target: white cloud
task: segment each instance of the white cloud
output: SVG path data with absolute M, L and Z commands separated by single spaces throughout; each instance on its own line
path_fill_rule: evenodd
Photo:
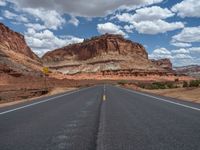
M 3 14 L 4 17 L 11 20 L 15 20 L 17 22 L 26 22 L 24 23 L 28 22 L 28 19 L 22 15 L 19 15 L 14 13 L 7 10 L 5 10 Z
M 165 21 L 161 20 L 156 20 L 158 21 L 143 21 L 136 23 L 138 22 L 134 22 L 133 25 L 138 32 L 141 33 L 146 34 L 150 34 L 154 35 L 160 33 L 164 33 L 168 31 L 172 31 L 178 29 L 180 29 L 184 27 L 184 24 L 181 22 L 177 22 L 169 23 Z
M 138 9 L 137 9 L 135 14 L 125 13 L 124 13 L 120 15 L 119 14 L 114 18 L 116 18 L 120 21 L 128 23 L 132 25 L 133 26 L 130 26 L 132 30 L 134 29 L 140 33 L 145 34 L 153 34 L 164 33 L 168 31 L 171 31 L 185 27 L 183 26 L 185 25 L 181 22 L 172 22 L 170 23 L 163 20 L 165 19 L 174 16 L 174 15 L 170 10 L 166 8 L 162 8 L 158 6 L 151 6 L 153 7 L 149 7 Z M 130 27 L 129 29 L 128 26 L 124 26 L 126 27 L 125 31 L 128 28 L 129 33 L 130 31 Z
M 169 58 L 172 62 L 174 66 L 182 66 L 194 64 L 200 64 L 200 47 L 192 47 L 190 48 L 182 48 L 174 50 L 171 50 L 171 51 L 164 48 L 155 49 L 149 56 L 152 59 L 156 59 Z
M 193 45 L 191 43 L 179 42 L 171 42 L 170 44 L 177 47 L 191 47 Z
M 0 6 L 6 6 L 6 4 L 5 0 L 0 0 Z
M 130 13 L 125 13 L 121 15 L 116 15 L 116 16 L 120 21 L 129 22 L 134 22 L 147 21 L 151 21 L 155 20 L 164 19 L 174 16 L 174 15 L 170 10 L 166 8 L 162 8 L 158 6 L 153 6 L 151 7 L 144 7 L 146 8 L 137 9 L 135 14 L 134 15 L 128 14 Z
M 189 55 L 185 54 L 177 54 L 173 56 L 173 59 L 193 59 L 193 57 Z
M 17 17 L 17 15 L 7 10 L 5 10 L 4 15 L 3 13 L 4 17 L 6 17 L 8 19 L 12 19 L 16 17 Z
M 132 25 L 125 25 L 124 28 L 126 31 L 126 32 L 131 33 L 133 32 L 134 26 Z
M 152 59 L 157 59 L 168 58 L 172 58 L 171 52 L 165 48 L 159 48 L 157 49 L 156 49 L 148 56 Z
M 189 54 L 191 52 L 187 49 L 183 48 L 179 49 L 170 51 L 174 54 Z
M 43 8 L 47 10 L 55 10 L 64 13 L 68 13 L 75 16 L 94 17 L 104 16 L 109 13 L 107 12 L 113 11 L 119 8 L 135 8 L 141 6 L 145 6 L 161 2 L 164 0 L 108 0 L 83 0 L 59 0 L 58 2 L 53 0 L 49 1 L 50 0 L 42 0 L 44 1 L 38 0 L 12 0 L 11 1 L 17 4 L 19 8 L 31 8 L 35 9 L 36 8 Z
M 187 27 L 183 29 L 180 33 L 172 37 L 172 41 L 187 42 L 200 42 L 200 26 L 196 27 Z
M 117 14 L 115 18 L 118 18 L 118 20 L 125 22 L 131 23 L 132 22 L 149 21 L 152 21 L 157 20 L 164 19 L 174 16 L 174 12 L 173 14 L 170 10 L 166 8 L 162 8 L 158 6 L 151 6 L 153 7 L 148 7 L 137 9 L 135 14 L 133 14 L 133 15 L 129 13 Z
M 32 50 L 40 56 L 42 56 L 45 52 L 68 45 L 69 44 L 82 42 L 83 40 L 83 39 L 72 36 L 67 36 L 59 37 L 55 35 L 54 34 L 54 33 L 48 30 L 40 31 L 41 32 L 36 32 L 33 28 L 29 28 L 25 34 L 25 38 L 28 44 L 32 49 Z
M 189 51 L 194 54 L 198 54 L 200 58 L 200 47 L 193 47 L 188 49 L 190 50 Z
M 69 23 L 73 24 L 74 26 L 78 26 L 80 22 L 79 21 L 75 16 L 71 16 L 71 20 L 70 18 Z
M 98 24 L 97 27 L 98 32 L 102 34 L 108 33 L 115 34 L 119 34 L 125 36 L 127 35 L 121 30 L 121 27 L 110 22 L 108 22 L 104 24 Z
M 46 28 L 56 30 L 59 28 L 61 28 L 64 23 L 65 23 L 65 19 L 63 18 L 62 17 L 57 11 L 53 10 L 47 10 L 40 8 L 32 9 L 34 8 L 27 8 L 22 10 L 25 10 L 23 11 L 32 15 L 37 19 L 39 19 L 43 22 L 46 27 Z
M 186 17 L 200 17 L 200 1 L 198 0 L 183 0 L 183 1 L 179 3 L 172 7 L 172 11 L 177 12 L 178 16 L 183 17 L 183 18 Z
M 0 16 L 0 20 L 3 20 L 3 17 Z
M 24 25 L 28 28 L 31 28 L 37 31 L 42 30 L 47 28 L 43 25 L 39 24 L 35 23 L 37 24 L 33 23 L 28 23 Z

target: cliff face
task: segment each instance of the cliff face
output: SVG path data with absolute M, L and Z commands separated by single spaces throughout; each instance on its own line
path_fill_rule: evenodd
M 90 40 L 86 40 L 82 43 L 70 45 L 59 49 L 57 49 L 51 52 L 49 52 L 43 56 L 43 60 L 46 62 L 61 61 L 67 60 L 65 59 L 72 60 L 76 60 L 81 61 L 91 59 L 95 57 L 100 56 L 105 54 L 109 55 L 110 54 L 115 54 L 124 56 L 127 55 L 137 55 L 145 59 L 149 58 L 148 57 L 147 53 L 142 45 L 137 43 L 134 43 L 128 40 L 125 40 L 122 36 L 118 35 L 113 35 L 107 34 L 102 36 L 93 38 Z
M 145 49 L 141 44 L 132 42 L 132 41 L 124 39 L 123 37 L 119 35 L 106 34 L 101 36 L 92 38 L 90 40 L 86 40 L 82 43 L 75 44 L 71 45 L 58 49 L 52 51 L 45 54 L 42 58 L 45 65 L 50 67 L 51 69 L 56 70 L 65 74 L 73 74 L 86 72 L 90 73 L 91 72 L 101 72 L 107 70 L 122 70 L 126 69 L 128 70 L 132 69 L 141 70 L 163 70 L 158 66 L 154 65 L 148 58 L 148 55 Z
M 19 76 L 23 74 L 32 74 L 40 72 L 42 64 L 39 57 L 33 53 L 26 43 L 24 37 L 24 36 L 19 33 L 13 31 L 4 25 L 5 24 L 0 23 L 0 73 L 4 73 L 16 76 Z
M 169 71 L 173 71 L 172 63 L 171 63 L 170 59 L 162 59 L 158 60 L 151 60 L 154 64 Z
M 191 65 L 187 66 L 177 67 L 174 68 L 176 73 L 180 75 L 187 75 L 188 76 L 200 78 L 200 66 L 198 65 Z
M 7 51 L 13 51 L 17 53 L 22 53 L 20 54 L 26 55 L 26 56 L 39 61 L 39 57 L 33 53 L 29 47 L 27 45 L 25 41 L 24 36 L 19 33 L 13 31 L 4 25 L 5 24 L 0 23 L 0 50 Z

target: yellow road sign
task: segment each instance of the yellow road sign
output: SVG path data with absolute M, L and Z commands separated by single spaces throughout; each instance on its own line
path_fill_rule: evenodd
M 49 72 L 49 68 L 47 67 L 43 67 L 43 72 L 44 74 L 48 74 Z

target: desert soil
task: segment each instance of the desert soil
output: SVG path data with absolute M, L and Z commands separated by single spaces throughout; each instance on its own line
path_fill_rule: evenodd
M 60 94 L 66 92 L 72 91 L 77 89 L 79 88 L 65 87 L 56 87 L 52 89 L 51 88 L 50 92 L 44 95 L 38 96 L 33 98 L 23 99 L 15 101 L 4 103 L 0 103 L 0 108 L 13 105 L 20 103 L 26 102 L 29 101 L 37 100 L 38 98 L 45 97 L 57 94 Z
M 164 89 L 154 90 L 150 90 L 142 89 L 142 91 L 155 94 L 165 96 L 179 99 L 188 101 L 193 102 L 200 103 L 200 88 L 177 88 L 175 89 Z

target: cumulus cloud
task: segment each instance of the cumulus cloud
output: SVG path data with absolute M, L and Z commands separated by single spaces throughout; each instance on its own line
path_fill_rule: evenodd
M 179 48 L 181 49 L 173 50 L 172 49 L 172 53 L 175 54 L 189 54 L 191 52 L 189 50 L 184 48 Z
M 146 34 L 150 34 L 154 35 L 160 33 L 164 33 L 168 31 L 171 31 L 185 27 L 184 26 L 184 24 L 180 22 L 177 22 L 169 23 L 165 21 L 161 20 L 156 20 L 158 21 L 143 21 L 136 23 L 138 22 L 134 22 L 133 24 L 136 30 L 140 33 Z
M 116 15 L 116 19 L 117 18 L 121 21 L 125 22 L 129 22 L 129 23 L 133 22 L 148 21 L 152 21 L 157 20 L 164 19 L 174 16 L 174 15 L 170 10 L 166 8 L 162 8 L 158 6 L 154 6 L 150 7 L 147 7 L 139 9 L 136 10 L 136 13 L 132 15 L 133 14 L 128 13 L 124 13 L 120 15 Z
M 197 53 L 197 56 L 200 56 L 200 47 L 192 47 L 188 49 L 190 50 L 189 51 L 192 53 L 196 55 Z
M 55 35 L 54 34 L 54 33 L 47 29 L 39 32 L 36 31 L 32 28 L 28 28 L 27 32 L 25 34 L 25 38 L 28 44 L 32 49 L 34 52 L 40 56 L 41 56 L 46 52 L 50 50 L 51 50 L 65 46 L 69 44 L 82 42 L 83 40 L 83 39 L 72 36 L 65 36 L 59 37 Z
M 79 21 L 75 16 L 71 16 L 71 20 L 70 18 L 69 23 L 73 24 L 74 26 L 78 26 L 80 22 Z
M 24 23 L 28 22 L 28 19 L 22 15 L 19 15 L 14 13 L 7 10 L 5 10 L 3 14 L 4 17 L 8 19 L 13 20 L 17 22 L 26 22 Z
M 174 15 L 170 10 L 166 8 L 162 8 L 158 6 L 151 6 L 153 7 L 149 7 L 138 9 L 137 9 L 135 14 L 125 13 L 116 15 L 115 19 L 116 18 L 120 21 L 125 22 L 131 24 L 131 26 L 124 26 L 126 27 L 125 31 L 126 30 L 128 29 L 129 33 L 132 28 L 132 30 L 134 29 L 140 33 L 145 34 L 152 34 L 164 33 L 168 31 L 172 31 L 178 29 L 180 29 L 184 27 L 184 24 L 181 22 L 172 22 L 170 23 L 165 21 L 164 19 L 174 16 Z
M 0 0 L 0 6 L 6 6 L 6 2 L 4 0 Z
M 126 32 L 131 33 L 133 32 L 134 26 L 132 25 L 125 25 L 124 28 L 126 31 Z
M 42 30 L 47 28 L 43 25 L 35 23 L 28 23 L 24 25 L 28 28 L 31 28 L 37 31 Z
M 200 58 L 199 60 L 200 54 L 200 47 L 192 47 L 190 48 L 183 48 L 171 50 L 169 50 L 165 48 L 161 48 L 153 50 L 153 52 L 148 56 L 152 59 L 156 59 L 169 58 L 175 66 L 182 66 L 194 64 L 199 64 L 200 62 Z
M 170 51 L 165 48 L 160 48 L 156 49 L 152 52 L 153 53 L 148 56 L 152 59 L 157 59 L 168 58 L 172 58 L 172 57 L 171 53 L 172 55 L 171 51 Z
M 47 10 L 56 10 L 63 13 L 68 13 L 75 16 L 93 17 L 97 17 L 104 16 L 109 12 L 117 9 L 121 7 L 125 8 L 132 7 L 130 8 L 135 8 L 139 6 L 145 6 L 153 4 L 162 2 L 164 0 L 108 0 L 83 0 L 50 0 L 52 1 L 46 0 L 42 0 L 44 1 L 38 0 L 13 0 L 9 0 L 16 4 L 21 8 L 43 8 Z
M 110 22 L 109 22 L 102 24 L 98 24 L 97 27 L 98 32 L 102 34 L 108 33 L 115 34 L 119 34 L 125 36 L 126 36 L 126 32 L 125 34 L 121 29 L 121 27 Z
M 32 15 L 37 19 L 41 20 L 44 24 L 45 27 L 46 25 L 46 28 L 56 30 L 59 28 L 63 27 L 62 26 L 65 22 L 65 20 L 57 11 L 53 10 L 47 10 L 40 8 L 32 9 L 34 8 L 27 8 L 23 9 L 23 11 Z
M 183 29 L 180 33 L 172 37 L 172 41 L 187 42 L 200 42 L 200 26 L 196 27 L 187 27 Z
M 200 1 L 198 0 L 183 0 L 183 1 L 179 3 L 172 7 L 172 11 L 177 12 L 178 16 L 183 17 L 183 18 L 186 17 L 200 17 Z
M 179 42 L 171 42 L 170 44 L 177 47 L 191 47 L 193 45 L 191 43 Z

